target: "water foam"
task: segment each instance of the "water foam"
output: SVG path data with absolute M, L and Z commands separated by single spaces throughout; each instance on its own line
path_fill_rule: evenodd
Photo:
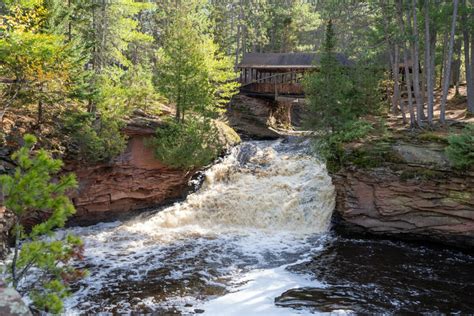
M 285 289 L 309 282 L 284 270 L 285 265 L 296 262 L 313 251 L 320 234 L 327 230 L 334 205 L 334 189 L 323 164 L 296 148 L 279 142 L 263 142 L 259 143 L 247 143 L 234 149 L 230 154 L 205 172 L 205 180 L 199 191 L 190 195 L 184 202 L 178 203 L 152 215 L 142 217 L 123 223 L 118 222 L 71 230 L 85 240 L 86 256 L 85 265 L 90 271 L 90 276 L 75 287 L 75 295 L 65 303 L 70 312 L 121 312 L 134 311 L 145 312 L 175 309 L 185 312 L 212 298 L 217 298 L 215 305 L 203 305 L 202 309 L 217 310 L 225 305 L 225 299 L 230 291 L 246 293 L 239 285 L 246 284 L 253 278 L 254 293 L 258 293 L 259 285 L 273 282 L 275 290 L 267 293 L 266 300 Z M 280 280 L 280 286 L 275 285 L 276 280 Z

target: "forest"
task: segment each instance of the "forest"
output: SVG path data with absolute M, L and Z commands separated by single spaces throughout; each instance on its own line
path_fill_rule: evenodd
M 187 176 L 209 167 L 229 151 L 221 134 L 232 133 L 221 124 L 229 124 L 228 114 L 240 93 L 240 66 L 246 55 L 252 53 L 270 54 L 317 53 L 318 59 L 314 66 L 301 80 L 306 100 L 301 126 L 278 125 L 282 136 L 301 132 L 311 138 L 309 146 L 332 174 L 342 170 L 348 162 L 373 167 L 380 158 L 398 164 L 378 147 L 387 146 L 388 140 L 441 143 L 455 173 L 471 174 L 474 167 L 474 0 L 377 0 L 355 1 L 314 0 L 0 0 L 0 156 L 13 147 L 16 152 L 4 160 L 13 167 L 11 171 L 0 165 L 0 183 L 2 194 L 0 206 L 15 214 L 15 224 L 11 231 L 13 257 L 4 274 L 8 284 L 29 297 L 35 311 L 58 313 L 65 310 L 63 302 L 71 296 L 70 285 L 89 276 L 87 270 L 71 263 L 83 259 L 88 246 L 72 234 L 58 241 L 48 239 L 57 228 L 63 228 L 75 211 L 74 201 L 68 199 L 68 192 L 82 187 L 73 175 L 64 175 L 62 168 L 73 161 L 82 166 L 110 166 L 126 152 L 130 136 L 123 132 L 135 117 L 151 117 L 160 124 L 143 146 L 150 148 L 158 161 L 173 170 L 181 170 Z M 370 151 L 350 156 L 346 146 L 375 140 Z M 430 169 L 422 174 L 418 169 L 403 176 L 431 179 L 436 172 Z M 461 192 L 454 198 L 472 207 L 472 200 Z M 349 63 L 343 66 L 337 56 L 343 56 Z M 34 275 L 35 283 L 27 275 Z

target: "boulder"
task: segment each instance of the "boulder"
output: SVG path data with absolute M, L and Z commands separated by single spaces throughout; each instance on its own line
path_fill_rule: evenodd
M 30 316 L 32 315 L 29 309 L 23 301 L 20 295 L 17 291 L 12 288 L 6 287 L 0 283 L 0 315 L 5 316 Z
M 8 253 L 9 249 L 9 243 L 10 239 L 9 234 L 15 223 L 15 216 L 12 212 L 7 211 L 5 207 L 1 205 L 2 202 L 0 201 L 0 260 L 5 259 Z

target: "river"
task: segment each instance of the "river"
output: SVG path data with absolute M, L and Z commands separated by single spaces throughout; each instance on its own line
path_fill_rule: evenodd
M 108 313 L 144 313 L 160 315 L 302 315 L 327 312 L 341 313 L 452 312 L 474 312 L 474 257 L 468 253 L 429 246 L 386 241 L 349 239 L 334 234 L 330 229 L 332 212 L 334 208 L 334 188 L 323 164 L 307 153 L 308 144 L 304 142 L 279 140 L 270 142 L 247 142 L 233 149 L 231 153 L 205 172 L 202 185 L 183 202 L 149 212 L 126 221 L 71 228 L 60 233 L 73 232 L 85 241 L 85 258 L 81 265 L 89 270 L 89 276 L 73 286 L 73 295 L 64 302 L 67 312 L 73 314 Z

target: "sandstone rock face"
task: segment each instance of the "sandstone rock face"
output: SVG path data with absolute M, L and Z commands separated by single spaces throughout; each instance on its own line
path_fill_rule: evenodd
M 234 97 L 227 112 L 227 116 L 230 126 L 232 127 L 241 134 L 251 138 L 262 139 L 275 139 L 281 136 L 275 131 L 269 128 L 270 122 L 272 115 L 272 103 L 268 100 L 249 97 L 239 94 Z
M 91 166 L 84 166 L 74 162 L 68 163 L 65 169 L 76 174 L 79 184 L 79 189 L 71 194 L 72 199 L 77 211 L 76 215 L 72 218 L 71 223 L 78 224 L 89 224 L 113 219 L 119 215 L 126 214 L 131 211 L 154 207 L 182 198 L 190 191 L 189 181 L 195 172 L 171 168 L 156 160 L 152 149 L 147 146 L 147 140 L 151 138 L 161 123 L 155 119 L 148 119 L 144 117 L 137 117 L 132 121 L 130 121 L 124 131 L 129 137 L 127 148 L 124 153 L 110 163 Z M 228 148 L 239 143 L 240 139 L 233 129 L 222 122 L 214 122 L 219 131 L 219 139 L 223 146 Z
M 426 240 L 470 248 L 474 247 L 474 172 L 457 173 L 447 168 L 445 159 L 439 151 L 429 152 L 424 152 L 424 156 L 428 155 L 429 164 L 420 164 L 420 160 L 413 147 L 403 147 L 404 156 L 408 161 L 399 164 L 385 165 L 377 168 L 365 169 L 353 166 L 349 166 L 334 175 L 333 179 L 337 192 L 336 210 L 340 220 L 338 225 L 343 231 L 373 234 L 383 236 L 417 240 Z M 393 150 L 400 152 L 400 146 Z
M 79 188 L 71 197 L 78 211 L 72 220 L 73 223 L 86 224 L 100 221 L 113 219 L 115 215 L 131 211 L 159 205 L 172 200 L 182 197 L 187 188 L 192 173 L 167 167 L 155 159 L 152 149 L 146 147 L 146 140 L 154 134 L 154 128 L 129 127 L 125 132 L 130 136 L 126 151 L 111 163 L 92 166 L 81 166 L 70 162 L 65 169 L 76 174 L 79 184 Z

